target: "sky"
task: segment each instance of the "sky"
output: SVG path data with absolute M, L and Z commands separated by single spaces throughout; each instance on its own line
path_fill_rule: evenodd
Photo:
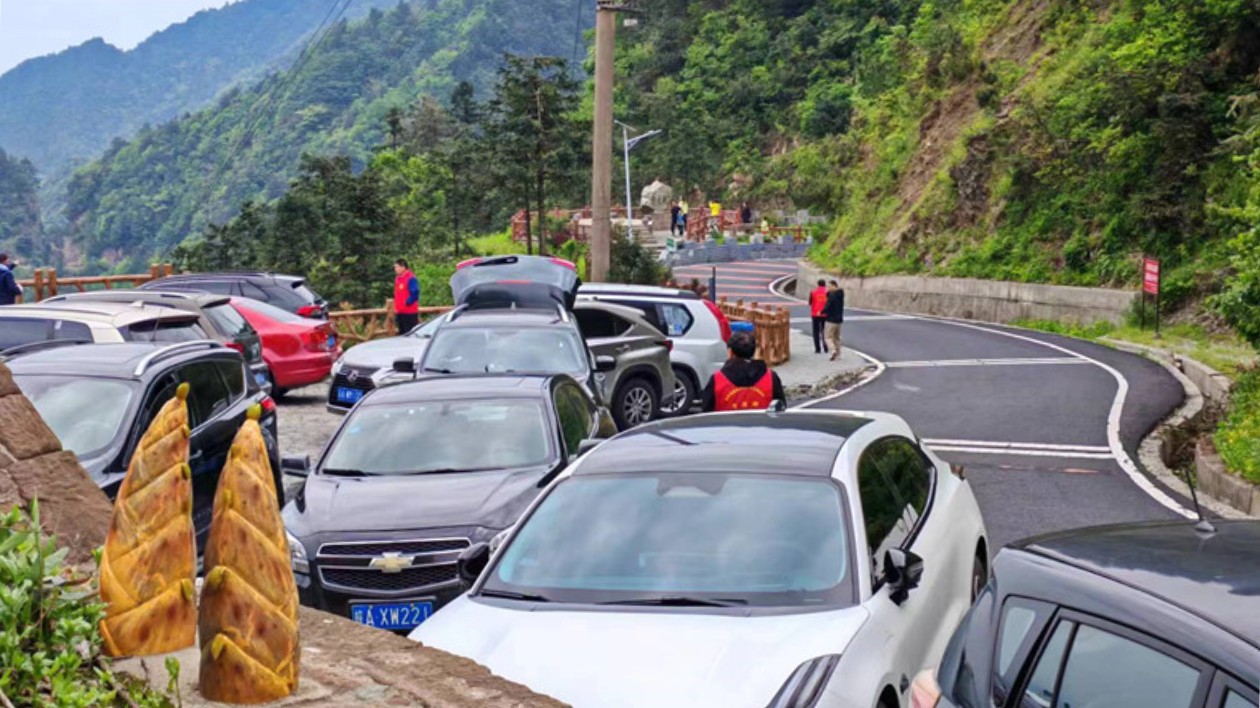
M 157 31 L 188 18 L 199 10 L 228 4 L 228 0 L 0 0 L 0 74 L 27 59 L 57 52 L 96 37 L 101 37 L 111 44 L 129 50 Z

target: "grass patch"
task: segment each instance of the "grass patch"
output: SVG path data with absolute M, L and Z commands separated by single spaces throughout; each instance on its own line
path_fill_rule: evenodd
M 1237 376 L 1235 386 L 1231 393 L 1230 410 L 1214 436 L 1214 442 L 1227 467 L 1252 483 L 1260 484 L 1260 369 L 1250 369 Z
M 1111 322 L 1101 321 L 1086 325 L 1049 320 L 1016 320 L 1010 324 L 1020 327 L 1084 339 L 1095 340 L 1112 335 L 1117 329 Z
M 1134 326 L 1119 327 L 1107 322 L 1098 322 L 1088 325 L 1082 325 L 1045 320 L 1022 320 L 1011 323 L 1020 327 L 1091 340 L 1107 338 L 1168 350 L 1203 363 L 1233 379 L 1260 363 L 1255 350 L 1235 334 L 1210 332 L 1195 324 L 1177 324 L 1163 328 L 1159 337 L 1150 329 L 1144 330 Z

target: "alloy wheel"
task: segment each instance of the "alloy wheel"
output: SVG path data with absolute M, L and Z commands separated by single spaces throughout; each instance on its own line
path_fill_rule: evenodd
M 651 394 L 643 386 L 636 386 L 626 393 L 623 410 L 626 421 L 636 426 L 650 421 L 652 417 L 652 411 L 653 403 Z

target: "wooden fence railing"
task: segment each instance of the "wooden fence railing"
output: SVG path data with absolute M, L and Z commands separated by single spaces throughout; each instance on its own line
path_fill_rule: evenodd
M 758 357 L 770 365 L 778 365 L 786 362 L 790 359 L 791 315 L 788 308 L 776 306 L 762 306 L 755 302 L 745 306 L 743 299 L 731 303 L 724 297 L 720 297 L 717 304 L 728 319 L 752 323 L 758 346 Z
M 23 301 L 37 302 L 59 295 L 62 289 L 74 288 L 78 293 L 96 289 L 112 289 L 116 286 L 123 285 L 133 288 L 153 280 L 173 274 L 173 265 L 169 264 L 151 265 L 149 273 L 141 274 L 58 278 L 56 268 L 36 269 L 33 278 L 19 281 L 22 286 L 33 291 L 35 297 Z
M 396 336 L 398 332 L 395 324 L 393 303 L 389 300 L 383 308 L 352 310 L 330 311 L 329 318 L 338 338 L 344 345 L 351 345 L 388 337 Z M 452 307 L 423 307 L 418 310 L 421 316 L 436 316 L 449 312 Z

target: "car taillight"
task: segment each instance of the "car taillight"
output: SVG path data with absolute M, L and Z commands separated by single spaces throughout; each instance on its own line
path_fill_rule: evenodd
M 562 259 L 553 257 L 548 259 L 551 263 L 565 267 L 576 272 L 577 268 L 575 264 L 569 261 Z
M 910 704 L 911 708 L 936 708 L 941 698 L 941 691 L 933 670 L 925 670 L 916 677 L 911 688 L 911 699 Z
M 457 264 L 456 269 L 458 270 L 474 265 L 483 261 L 483 258 L 471 258 L 463 261 Z
M 267 414 L 275 413 L 277 409 L 277 405 L 274 399 L 270 395 L 264 396 L 260 403 L 263 412 Z
M 668 352 L 672 352 L 674 345 L 673 340 L 667 339 L 663 339 L 665 340 L 660 340 L 656 343 L 665 347 Z
M 313 318 L 319 317 L 322 313 L 322 309 L 319 305 L 313 304 L 301 306 L 297 311 L 297 315 L 304 317 Z
M 703 302 L 718 321 L 720 329 L 722 341 L 725 342 L 729 340 L 732 335 L 732 330 L 728 319 L 716 304 L 710 300 L 704 298 Z
M 303 336 L 303 343 L 305 348 L 310 351 L 322 352 L 331 350 L 331 335 L 327 328 L 320 327 L 306 332 Z

